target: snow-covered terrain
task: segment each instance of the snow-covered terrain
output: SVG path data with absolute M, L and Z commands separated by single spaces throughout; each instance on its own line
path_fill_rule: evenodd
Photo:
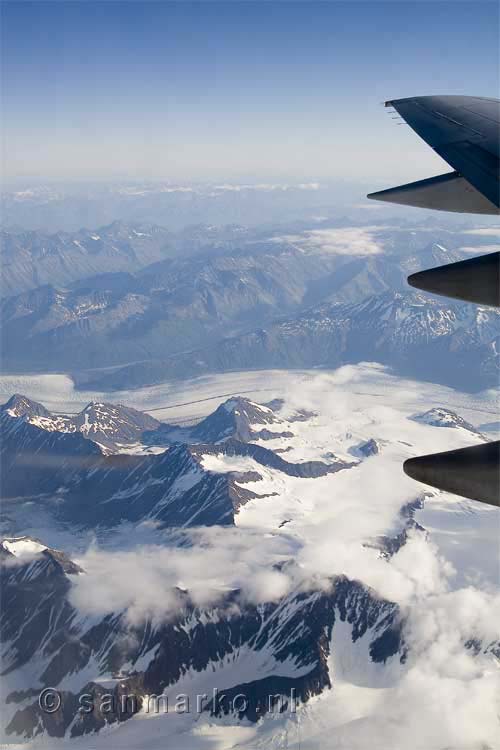
M 66 414 L 80 412 L 88 403 L 101 401 L 118 403 L 147 412 L 158 419 L 173 422 L 193 422 L 202 418 L 231 396 L 242 395 L 260 402 L 282 397 L 284 393 L 304 390 L 307 395 L 309 384 L 317 378 L 318 370 L 270 370 L 246 371 L 205 376 L 192 379 L 167 381 L 161 384 L 129 390 L 107 391 L 76 390 L 72 378 L 65 374 L 23 375 L 0 375 L 0 399 L 5 402 L 15 393 L 21 393 L 43 403 L 49 410 Z M 459 411 L 462 416 L 474 423 L 498 422 L 498 408 L 494 392 L 467 394 L 443 386 L 391 377 L 390 369 L 376 364 L 362 363 L 355 367 L 345 367 L 335 371 L 322 370 L 321 374 L 337 373 L 335 381 L 337 393 L 351 393 L 353 384 L 360 408 L 374 398 L 391 402 L 394 392 L 403 391 L 402 397 L 416 411 L 424 411 L 434 406 L 445 406 Z
M 32 582 L 40 572 L 32 561 L 41 555 L 58 582 L 51 595 L 60 597 L 74 637 L 92 651 L 84 668 L 70 658 L 66 676 L 52 685 L 60 690 L 79 691 L 88 683 L 143 690 L 148 678 L 157 689 L 168 672 L 164 690 L 173 706 L 177 695 L 211 694 L 213 687 L 262 699 L 267 679 L 278 680 L 269 691 L 288 695 L 291 684 L 301 693 L 295 710 L 245 714 L 204 711 L 147 713 L 144 708 L 130 720 L 104 725 L 99 733 L 77 737 L 38 736 L 28 746 L 58 748 L 185 748 L 189 750 L 244 748 L 362 750 L 367 747 L 425 750 L 497 748 L 500 634 L 499 557 L 500 515 L 496 509 L 432 490 L 414 482 L 402 472 L 402 463 L 409 456 L 481 443 L 498 414 L 492 393 L 468 395 L 447 388 L 396 378 L 379 365 L 364 364 L 333 371 L 237 373 L 113 394 L 77 392 L 65 376 L 4 377 L 0 384 L 6 400 L 15 391 L 35 398 L 53 411 L 78 412 L 88 402 L 116 401 L 184 426 L 209 415 L 197 437 L 194 426 L 182 433 L 188 443 L 179 476 L 168 490 L 169 503 L 206 481 L 213 488 L 224 476 L 231 483 L 234 513 L 228 525 L 162 528 L 149 516 L 114 527 L 112 535 L 83 533 L 39 517 L 37 498 L 28 499 L 20 528 L 4 542 L 10 586 L 25 582 L 24 563 Z M 6 689 L 36 691 L 9 704 L 9 721 L 47 682 L 41 677 L 58 648 L 57 624 L 51 621 L 43 658 L 15 669 L 6 676 Z M 155 488 L 162 466 L 175 466 L 176 448 L 168 448 L 165 457 L 148 457 L 155 469 L 146 476 Z M 113 490 L 108 507 L 120 499 L 124 509 L 140 478 L 136 467 L 134 483 Z M 126 632 L 132 640 L 110 669 L 109 647 Z M 232 431 L 214 410 L 224 402 L 223 411 L 238 418 Z M 20 654 L 13 619 L 7 658 Z M 109 630 L 102 646 L 90 633 L 97 624 Z M 4 739 L 14 747 L 25 747 L 20 736 L 10 732 Z M 33 618 L 42 617 L 46 599 L 33 602 Z M 177 675 L 169 671 L 174 660 L 184 656 Z M 106 463 L 91 474 L 108 476 Z M 257 404 L 233 398 L 240 393 Z M 168 650 L 177 642 L 177 658 Z M 63 492 L 57 503 L 68 503 Z M 187 494 L 195 503 L 203 498 Z
M 7 421 L 12 420 L 14 424 L 25 423 L 35 426 L 46 432 L 65 434 L 81 434 L 101 447 L 105 453 L 120 452 L 135 452 L 136 447 L 141 447 L 141 436 L 145 433 L 159 428 L 161 423 L 145 413 L 117 404 L 108 404 L 97 402 L 90 402 L 80 413 L 71 416 L 67 415 L 53 414 L 41 404 L 22 395 L 14 394 L 6 403 L 0 406 L 0 412 Z

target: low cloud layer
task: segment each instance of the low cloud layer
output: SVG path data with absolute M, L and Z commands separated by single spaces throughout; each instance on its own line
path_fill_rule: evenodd
M 274 240 L 293 244 L 305 251 L 337 255 L 362 256 L 376 255 L 384 252 L 383 246 L 376 236 L 378 227 L 348 227 L 335 229 L 316 229 L 307 231 L 299 235 L 285 235 Z
M 292 582 L 290 578 L 273 569 L 273 565 L 293 556 L 294 542 L 285 536 L 277 536 L 263 540 L 261 533 L 229 528 L 211 527 L 187 532 L 177 539 L 186 546 L 163 546 L 152 544 L 120 552 L 101 550 L 93 546 L 78 562 L 86 572 L 75 579 L 71 594 L 71 602 L 83 612 L 93 615 L 103 615 L 113 612 L 125 611 L 129 622 L 135 625 L 150 619 L 157 623 L 175 616 L 182 605 L 182 591 L 188 591 L 191 602 L 198 607 L 216 606 L 230 591 L 241 590 L 242 598 L 256 604 L 266 601 L 274 601 L 286 595 Z

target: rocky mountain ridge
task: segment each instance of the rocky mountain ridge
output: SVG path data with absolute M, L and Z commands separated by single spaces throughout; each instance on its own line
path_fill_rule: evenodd
M 96 230 L 82 230 L 71 233 L 60 231 L 54 234 L 38 231 L 13 232 L 3 230 L 0 236 L 2 251 L 2 277 L 1 296 L 10 296 L 51 283 L 66 285 L 104 273 L 132 272 L 172 254 L 173 238 L 171 232 L 159 226 L 136 224 L 132 226 L 116 221 Z
M 102 391 L 238 368 L 336 366 L 347 363 L 372 360 L 389 363 L 404 374 L 421 377 L 433 362 L 433 379 L 456 387 L 489 388 L 498 379 L 497 343 L 498 313 L 485 309 L 472 312 L 467 305 L 407 291 L 406 277 L 409 272 L 465 257 L 459 243 L 469 241 L 466 235 L 447 233 L 449 247 L 429 239 L 428 229 L 412 232 L 388 227 L 311 229 L 294 234 L 229 227 L 194 227 L 171 237 L 165 231 L 149 227 L 136 228 L 116 223 L 95 234 L 85 234 L 85 240 L 63 238 L 75 252 L 91 257 L 105 243 L 122 242 L 115 255 L 129 258 L 127 267 L 107 268 L 70 281 L 59 274 L 39 275 L 36 285 L 3 299 L 0 311 L 4 367 L 16 371 L 71 371 L 79 383 L 89 383 Z M 330 250 L 330 240 L 336 246 L 344 236 L 346 245 L 354 232 L 375 243 L 373 251 L 363 256 Z M 477 382 L 471 378 L 467 363 L 473 355 L 485 362 Z M 34 268 L 46 258 L 33 238 Z M 154 247 L 158 257 L 148 264 L 144 248 Z M 10 255 L 17 259 L 23 254 L 16 244 Z M 60 252 L 47 250 L 48 258 Z
M 144 433 L 158 429 L 162 423 L 145 413 L 119 404 L 108 404 L 100 402 L 91 402 L 82 411 L 75 415 L 53 415 L 40 404 L 19 394 L 14 394 L 9 401 L 0 406 L 0 411 L 9 417 L 21 419 L 27 423 L 48 432 L 69 433 L 79 433 L 103 448 L 105 452 L 116 452 L 130 445 L 140 443 Z
M 294 462 L 286 461 L 273 451 L 251 441 L 291 437 L 293 433 L 282 429 L 283 422 L 272 409 L 241 397 L 231 398 L 193 428 L 181 428 L 160 423 L 140 412 L 118 405 L 92 404 L 75 417 L 52 416 L 43 406 L 23 396 L 14 395 L 0 410 L 2 476 L 1 481 L 2 496 L 15 516 L 15 498 L 36 496 L 38 511 L 42 510 L 56 522 L 72 528 L 91 529 L 95 527 L 112 528 L 122 523 L 152 522 L 161 528 L 206 525 L 232 525 L 239 508 L 250 500 L 262 496 L 252 490 L 251 483 L 262 479 L 257 471 L 242 473 L 238 470 L 220 473 L 205 469 L 203 463 L 204 455 L 223 455 L 250 458 L 258 465 L 272 468 L 289 476 L 314 478 L 348 468 L 352 465 L 342 460 Z M 163 441 L 166 449 L 155 455 L 118 454 L 126 448 L 126 436 L 158 445 Z M 61 502 L 53 503 L 54 494 Z
M 347 364 L 373 360 L 388 365 L 397 373 L 418 379 L 432 377 L 432 381 L 471 391 L 476 391 L 496 386 L 500 367 L 497 350 L 500 313 L 494 309 L 477 308 L 414 292 L 387 292 L 354 304 L 336 304 L 320 305 L 295 317 L 277 320 L 264 327 L 225 339 L 207 347 L 161 359 L 134 364 L 83 378 L 82 386 L 104 389 L 121 389 L 124 385 L 161 382 L 166 379 L 236 370 L 261 369 L 297 369 L 319 367 L 331 369 Z M 480 358 L 482 366 L 479 370 L 471 363 Z
M 335 635 L 336 623 L 345 623 L 352 633 L 353 649 L 358 642 L 366 642 L 372 662 L 382 664 L 391 659 L 403 662 L 406 658 L 398 607 L 381 599 L 360 583 L 341 577 L 332 580 L 328 589 L 321 591 L 294 591 L 280 601 L 257 607 L 239 600 L 238 590 L 224 596 L 217 605 L 203 610 L 191 605 L 188 592 L 178 592 L 184 604 L 171 620 L 157 625 L 149 622 L 131 626 L 120 611 L 99 619 L 82 618 L 71 603 L 72 577 L 86 573 L 56 550 L 47 549 L 24 560 L 22 556 L 13 565 L 6 547 L 16 541 L 3 540 L 1 547 L 0 574 L 5 605 L 0 613 L 4 650 L 3 673 L 6 687 L 15 683 L 15 672 L 29 668 L 32 678 L 30 690 L 10 689 L 6 697 L 8 708 L 7 734 L 29 739 L 43 733 L 56 737 L 87 735 L 115 722 L 128 720 L 148 702 L 148 696 L 173 695 L 182 675 L 189 673 L 193 680 L 217 666 L 221 670 L 218 699 L 210 695 L 202 709 L 216 716 L 225 714 L 255 722 L 272 709 L 267 696 L 283 697 L 282 709 L 289 708 L 290 696 L 299 704 L 333 685 L 328 665 L 329 650 L 336 647 Z M 97 705 L 103 693 L 114 695 L 115 706 L 121 706 L 121 695 L 133 695 L 136 705 L 125 710 L 81 712 L 81 697 L 90 695 Z M 42 711 L 35 697 L 47 686 L 60 690 L 62 708 L 55 722 L 52 713 Z M 238 674 L 245 677 L 244 665 L 250 658 L 254 664 L 254 677 L 238 685 Z M 248 698 L 245 710 L 236 710 L 231 701 L 240 692 Z M 87 682 L 88 665 L 93 665 L 96 681 Z M 232 675 L 225 676 L 224 665 L 232 664 Z M 271 677 L 268 672 L 270 663 L 275 664 Z

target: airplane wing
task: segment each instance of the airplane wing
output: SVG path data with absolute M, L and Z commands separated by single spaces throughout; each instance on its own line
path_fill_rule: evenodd
M 369 194 L 367 198 L 433 209 L 471 213 L 500 214 L 500 100 L 467 96 L 425 96 L 387 101 L 384 106 L 394 108 L 421 138 L 430 145 L 455 171 L 440 176 Z
M 407 279 L 410 286 L 429 292 L 483 305 L 494 306 L 500 306 L 500 252 L 492 252 L 484 255 L 418 272 L 411 275 Z
M 453 172 L 369 194 L 367 198 L 424 208 L 479 214 L 500 214 L 500 100 L 466 96 L 427 96 L 386 101 L 386 106 L 393 107 L 421 138 L 425 141 L 453 168 Z M 404 465 L 404 471 L 411 477 L 431 486 L 491 505 L 500 506 L 500 441 L 489 444 L 408 459 Z M 478 304 L 500 306 L 500 253 L 496 252 L 412 274 L 408 279 L 410 285 L 423 290 Z
M 500 495 L 499 491 L 500 441 L 435 454 L 431 454 L 408 459 L 404 464 L 404 472 L 414 479 L 448 492 L 500 507 Z
M 463 177 L 456 171 L 383 190 L 369 194 L 368 198 L 386 202 L 422 208 L 464 213 L 484 214 L 489 215 L 498 213 L 496 207 L 480 192 L 475 188 Z

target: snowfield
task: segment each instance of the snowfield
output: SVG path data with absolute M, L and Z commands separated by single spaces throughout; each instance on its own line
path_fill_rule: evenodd
M 119 726 L 107 727 L 98 734 L 75 739 L 40 738 L 26 745 L 6 736 L 9 748 L 91 749 L 96 748 L 202 750 L 366 750 L 425 750 L 492 750 L 499 747 L 500 650 L 486 650 L 500 639 L 499 549 L 500 515 L 497 509 L 440 492 L 414 482 L 401 471 L 405 458 L 479 443 L 494 433 L 484 428 L 498 419 L 498 409 L 492 392 L 470 395 L 440 386 L 397 378 L 379 364 L 365 363 L 336 370 L 241 372 L 108 394 L 76 391 L 70 378 L 63 375 L 0 377 L 0 389 L 6 401 L 15 391 L 37 399 L 51 410 L 63 413 L 78 412 L 90 401 L 112 401 L 146 411 L 159 420 L 183 424 L 200 420 L 233 395 L 243 395 L 261 404 L 284 399 L 270 430 L 287 434 L 253 441 L 291 462 L 345 462 L 346 469 L 313 478 L 290 475 L 247 456 L 211 451 L 201 457 L 202 467 L 216 474 L 236 472 L 238 485 L 256 494 L 238 509 L 234 526 L 186 530 L 193 547 L 175 548 L 170 534 L 150 524 L 115 529 L 112 539 L 97 534 L 91 538 L 47 526 L 30 505 L 23 532 L 64 550 L 86 573 L 75 580 L 73 599 L 85 617 L 97 616 L 112 600 L 115 611 L 134 606 L 134 618 L 142 606 L 153 618 L 165 616 L 162 603 L 174 586 L 199 593 L 200 606 L 212 606 L 223 591 L 241 588 L 249 602 L 279 601 L 298 588 L 322 591 L 331 576 L 345 576 L 372 589 L 376 597 L 398 604 L 406 621 L 406 660 L 392 656 L 378 664 L 370 659 L 370 632 L 353 642 L 351 625 L 339 617 L 332 631 L 328 667 L 332 686 L 292 711 L 268 715 L 254 723 L 229 715 L 218 719 L 204 713 L 153 715 L 142 712 Z M 272 653 L 241 650 L 201 671 L 188 671 L 168 689 L 168 695 L 210 693 L 214 678 L 226 689 L 274 674 L 298 676 L 304 668 L 291 662 L 276 662 Z M 409 528 L 407 537 L 392 556 L 381 554 L 380 539 L 392 539 L 405 530 L 408 507 L 423 529 Z M 364 457 L 357 447 L 370 440 L 376 441 L 378 453 Z M 38 552 L 30 543 L 17 542 L 16 552 Z M 414 418 L 436 408 L 440 420 Z M 483 646 L 478 653 L 465 645 L 473 638 Z
M 495 394 L 491 391 L 478 394 L 467 394 L 435 384 L 408 380 L 391 376 L 390 369 L 376 363 L 363 363 L 344 367 L 336 371 L 320 370 L 269 370 L 236 372 L 178 381 L 170 381 L 157 385 L 130 390 L 108 392 L 76 390 L 71 376 L 63 374 L 23 375 L 0 375 L 0 398 L 5 401 L 14 393 L 20 393 L 43 403 L 50 411 L 76 414 L 91 402 L 101 401 L 119 403 L 150 413 L 158 419 L 170 422 L 196 421 L 204 417 L 232 395 L 243 395 L 260 403 L 288 395 L 293 403 L 302 401 L 298 396 L 302 391 L 306 399 L 315 399 L 314 393 L 334 387 L 338 395 L 352 395 L 358 397 L 359 409 L 376 399 L 386 403 L 396 399 L 416 411 L 424 411 L 434 406 L 445 406 L 459 412 L 464 418 L 473 423 L 492 423 L 493 433 L 498 429 L 493 423 L 498 420 L 498 407 Z

